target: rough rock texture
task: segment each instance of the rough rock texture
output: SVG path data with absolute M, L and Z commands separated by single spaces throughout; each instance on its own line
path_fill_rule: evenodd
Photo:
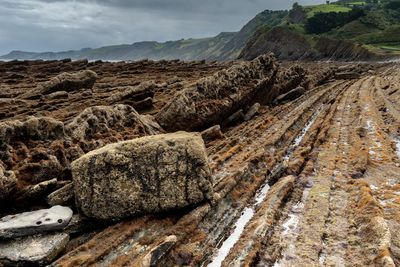
M 114 90 L 117 90 L 121 92 L 119 93 L 111 96 L 106 100 L 112 104 L 118 103 L 122 103 L 126 104 L 135 103 L 135 101 L 140 101 L 149 97 L 153 98 L 155 90 L 158 86 L 152 81 L 150 82 L 146 82 L 142 83 L 137 86 L 130 86 L 114 88 Z
M 4 264 L 4 266 L 44 266 L 52 262 L 57 255 L 65 248 L 69 240 L 69 234 L 59 233 L 58 234 L 41 236 L 34 236 L 22 238 L 18 238 L 9 242 L 0 242 L 0 264 Z
M 21 98 L 26 99 L 33 99 L 40 98 L 41 96 L 50 94 L 59 91 L 64 91 L 69 92 L 82 89 L 91 89 L 93 86 L 97 78 L 97 74 L 95 72 L 88 70 L 78 72 L 74 73 L 63 73 L 58 75 L 49 81 L 44 83 L 40 85 L 36 88 L 22 95 Z
M 24 121 L 15 120 L 2 122 L 0 124 L 0 146 L 12 143 L 12 142 L 30 140 L 53 140 L 64 136 L 64 124 L 61 122 L 51 118 L 47 117 L 31 117 Z
M 87 154 L 72 163 L 72 170 L 76 199 L 78 207 L 86 216 L 103 220 L 116 220 L 135 215 L 146 213 L 161 212 L 196 205 L 206 200 L 211 200 L 213 193 L 210 172 L 207 161 L 207 156 L 201 136 L 197 134 L 178 132 L 178 133 L 145 137 L 129 141 L 112 144 Z
M 243 106 L 249 104 L 260 91 L 267 91 L 270 89 L 268 85 L 274 78 L 277 68 L 274 58 L 270 55 L 263 55 L 251 62 L 244 62 L 231 68 L 217 73 L 212 76 L 200 80 L 194 85 L 184 90 L 179 94 L 157 114 L 156 119 L 161 126 L 169 130 L 189 130 L 200 129 L 214 125 L 219 123 Z
M 259 103 L 254 103 L 256 104 L 252 105 L 245 115 L 244 118 L 245 121 L 249 121 L 250 120 L 258 113 L 261 106 Z
M 70 183 L 55 191 L 48 195 L 47 199 L 47 203 L 51 206 L 62 205 L 64 205 L 72 201 L 74 197 L 73 183 Z
M 294 89 L 293 89 L 287 93 L 281 95 L 275 99 L 274 103 L 282 103 L 284 102 L 293 100 L 299 97 L 305 93 L 306 89 L 302 87 L 298 87 Z
M 224 134 L 222 133 L 220 125 L 216 125 L 214 126 L 209 128 L 201 132 L 201 135 L 204 141 L 207 142 L 217 139 L 223 138 L 224 136 Z
M 17 181 L 15 174 L 11 171 L 6 171 L 3 167 L 1 163 L 0 166 L 0 201 L 6 199 L 12 194 L 15 189 Z
M 119 130 L 136 125 L 138 129 L 138 131 L 149 135 L 159 133 L 160 127 L 155 123 L 149 123 L 149 117 L 145 117 L 138 114 L 135 109 L 127 105 L 118 104 L 113 106 L 97 106 L 86 109 L 80 114 L 66 127 L 68 132 L 71 137 L 77 140 L 83 140 L 92 138 L 95 134 L 109 132 L 113 129 L 115 130 Z
M 271 104 L 278 96 L 284 94 L 297 87 L 300 86 L 307 88 L 309 87 L 309 83 L 310 81 L 307 75 L 307 70 L 297 64 L 295 64 L 287 68 L 280 68 L 277 74 L 273 85 L 270 90 L 261 91 L 256 97 L 257 101 L 258 101 L 262 104 L 267 105 Z
M 273 52 L 278 59 L 285 60 L 296 60 L 315 57 L 316 51 L 314 51 L 309 43 L 304 36 L 283 27 L 277 27 L 270 30 L 266 31 L 261 28 L 260 30 L 256 32 L 243 49 L 239 58 L 247 60 L 251 60 L 262 54 Z
M 29 212 L 19 214 L 11 215 L 4 217 L 0 220 L 0 238 L 12 238 L 40 233 L 62 229 L 68 224 L 71 219 L 73 213 L 71 209 L 67 207 L 59 206 L 55 206 L 49 209 L 45 209 Z

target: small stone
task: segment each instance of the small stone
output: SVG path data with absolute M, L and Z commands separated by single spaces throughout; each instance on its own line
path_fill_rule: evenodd
M 58 91 L 60 92 L 55 92 L 50 94 L 46 96 L 46 98 L 51 100 L 58 99 L 64 99 L 69 97 L 69 96 L 68 92 L 64 91 Z
M 79 214 L 74 214 L 76 215 L 73 215 L 68 225 L 63 231 L 64 232 L 70 234 L 74 234 L 86 232 L 100 225 L 98 221 L 97 220 L 95 224 L 93 220 L 92 220 Z
M 261 106 L 259 103 L 255 103 L 248 111 L 245 116 L 244 119 L 245 121 L 249 121 L 250 120 L 258 113 Z
M 214 140 L 219 139 L 224 137 L 224 135 L 221 131 L 221 129 L 220 125 L 216 125 L 212 127 L 207 129 L 202 132 L 201 131 L 201 135 L 203 139 L 205 142 L 209 142 Z
M 236 112 L 229 117 L 224 121 L 224 125 L 226 126 L 230 126 L 235 125 L 239 123 L 244 121 L 244 114 L 242 109 L 240 109 L 240 110 Z
M 17 193 L 16 200 L 19 204 L 23 204 L 29 201 L 33 201 L 41 198 L 44 197 L 57 187 L 58 183 L 57 179 L 55 178 L 50 180 L 39 183 L 35 185 L 25 187 L 20 191 Z
M 69 240 L 69 235 L 64 233 L 59 233 L 52 235 L 41 235 L 19 238 L 9 241 L 0 241 L 0 265 L 4 264 L 6 266 L 17 266 L 21 265 L 28 266 L 43 266 L 52 262 L 55 258 L 66 246 Z
M 302 87 L 298 87 L 288 92 L 277 97 L 274 102 L 276 104 L 285 103 L 283 102 L 291 101 L 296 99 L 305 93 L 306 89 Z
M 13 215 L 6 216 L 0 219 L 0 238 L 12 238 L 40 233 L 62 229 L 67 226 L 72 217 L 73 213 L 71 209 L 67 207 L 55 206 L 49 209 L 45 209 Z
M 15 174 L 11 171 L 5 171 L 1 164 L 0 167 L 0 200 L 8 199 L 15 190 L 17 181 Z
M 47 203 L 51 206 L 62 205 L 64 205 L 72 201 L 74 197 L 73 183 L 70 183 L 55 191 L 49 195 L 48 195 L 47 199 Z

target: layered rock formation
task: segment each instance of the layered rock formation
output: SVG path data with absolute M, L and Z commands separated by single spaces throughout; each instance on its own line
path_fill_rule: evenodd
M 270 86 L 273 81 L 277 70 L 277 66 L 274 58 L 270 55 L 263 55 L 251 62 L 244 62 L 228 69 L 217 73 L 212 76 L 200 80 L 195 84 L 187 88 L 181 92 L 157 114 L 156 119 L 163 128 L 170 130 L 175 130 L 184 129 L 189 130 L 202 129 L 219 123 L 236 111 L 242 107 L 248 105 L 258 93 L 270 90 Z

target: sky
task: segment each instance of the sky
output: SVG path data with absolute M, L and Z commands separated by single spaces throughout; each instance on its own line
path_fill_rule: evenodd
M 0 55 L 5 54 L 13 50 L 19 50 L 37 52 L 73 50 L 89 47 L 95 48 L 107 45 L 120 44 L 129 44 L 140 41 L 161 41 L 176 40 L 184 38 L 197 38 L 214 36 L 223 31 L 237 31 L 258 13 L 266 9 L 274 10 L 281 9 L 289 9 L 295 1 L 291 0 L 0 0 Z M 298 0 L 299 4 L 306 5 L 326 2 L 319 0 Z

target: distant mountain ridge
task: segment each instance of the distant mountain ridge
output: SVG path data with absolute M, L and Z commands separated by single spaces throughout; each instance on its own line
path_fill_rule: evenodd
M 400 56 L 400 0 L 384 0 L 376 1 L 372 0 L 358 1 L 342 0 L 325 4 L 309 6 L 301 6 L 295 3 L 290 11 L 274 11 L 266 10 L 258 14 L 251 20 L 238 32 L 223 32 L 214 37 L 197 39 L 184 39 L 175 41 L 161 42 L 148 41 L 131 44 L 107 46 L 93 49 L 87 48 L 72 51 L 36 53 L 20 51 L 13 51 L 6 55 L 0 57 L 0 59 L 9 60 L 15 59 L 30 60 L 42 59 L 47 60 L 59 60 L 67 58 L 76 59 L 101 60 L 130 60 L 151 59 L 155 60 L 168 59 L 193 60 L 220 60 L 251 59 L 261 54 L 272 52 L 280 59 L 289 60 L 309 59 L 358 60 L 374 60 Z
M 267 10 L 262 12 L 250 21 L 238 32 L 223 32 L 214 37 L 198 39 L 185 39 L 174 41 L 160 42 L 150 41 L 131 44 L 107 46 L 93 49 L 87 48 L 76 50 L 57 52 L 47 52 L 39 53 L 19 51 L 13 51 L 6 55 L 0 57 L 0 59 L 11 59 L 34 60 L 38 59 L 51 60 L 58 60 L 67 58 L 76 59 L 84 59 L 95 60 L 99 59 L 106 60 L 129 60 L 152 59 L 156 60 L 165 59 L 198 60 L 225 60 L 236 59 L 252 34 L 260 27 L 267 25 L 272 27 L 280 24 L 282 20 L 288 13 L 288 11 L 271 11 Z

